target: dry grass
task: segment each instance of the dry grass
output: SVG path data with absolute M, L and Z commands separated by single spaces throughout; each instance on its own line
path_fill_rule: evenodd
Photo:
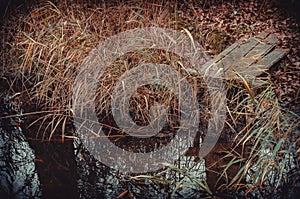
M 209 51 L 214 54 L 221 51 L 231 42 L 221 38 L 228 38 L 227 34 L 217 28 L 200 32 L 197 23 L 202 20 L 190 17 L 197 12 L 192 4 L 190 14 L 178 9 L 176 4 L 166 2 L 162 3 L 134 2 L 117 2 L 94 4 L 90 2 L 82 3 L 75 3 L 70 6 L 67 2 L 55 3 L 44 1 L 33 8 L 28 15 L 18 15 L 7 23 L 7 42 L 3 44 L 2 64 L 9 67 L 1 69 L 9 78 L 12 89 L 18 87 L 22 94 L 20 98 L 25 104 L 38 110 L 26 115 L 36 115 L 36 119 L 31 123 L 39 126 L 39 131 L 35 136 L 45 139 L 50 139 L 56 134 L 64 139 L 66 132 L 66 127 L 72 119 L 71 101 L 73 84 L 78 71 L 83 61 L 91 50 L 108 37 L 129 29 L 153 26 L 178 30 L 185 28 L 190 29 L 194 37 L 202 44 L 206 42 L 210 43 Z M 229 89 L 235 91 L 228 94 L 228 117 L 226 130 L 235 135 L 235 147 L 227 151 L 224 158 L 229 158 L 228 164 L 224 166 L 224 172 L 220 173 L 220 177 L 227 178 L 227 172 L 232 165 L 240 164 L 240 169 L 233 179 L 226 179 L 228 183 L 220 187 L 233 190 L 246 187 L 246 192 L 265 186 L 267 173 L 274 172 L 279 181 L 286 177 L 284 170 L 289 166 L 285 156 L 297 146 L 292 145 L 288 138 L 292 137 L 299 123 L 291 121 L 280 107 L 276 97 L 269 83 L 260 88 L 253 89 L 250 82 L 241 83 L 228 81 L 227 85 Z M 146 51 L 129 54 L 115 61 L 106 73 L 107 77 L 103 78 L 98 95 L 99 114 L 109 109 L 109 96 L 116 80 L 120 75 L 142 61 L 164 63 L 173 65 L 176 69 L 184 73 L 178 62 L 185 62 L 174 55 L 161 51 Z M 133 101 L 141 104 L 144 108 L 150 105 L 146 101 L 151 99 L 151 92 L 145 102 L 139 95 Z M 255 169 L 251 180 L 252 184 L 247 186 L 245 180 L 247 174 L 254 166 L 260 169 Z M 267 148 L 270 150 L 270 158 L 264 160 L 260 153 Z M 139 115 L 145 118 L 136 118 L 142 123 L 147 123 L 150 117 L 146 113 Z M 169 95 L 162 95 L 171 103 L 172 99 Z M 198 28 L 193 30 L 189 26 L 190 22 Z M 237 147 L 243 147 L 242 153 L 236 151 Z M 132 59 L 130 63 L 124 64 L 124 60 Z M 251 89 L 256 90 L 256 95 L 252 94 Z M 203 86 L 199 79 L 197 86 Z M 143 110 L 136 109 L 132 111 L 143 112 Z M 158 88 L 151 88 L 153 93 Z
M 236 123 L 243 119 L 246 122 L 243 128 L 239 130 L 235 136 L 233 144 L 231 149 L 225 151 L 224 159 L 228 158 L 230 161 L 226 164 L 220 178 L 228 176 L 227 173 L 233 165 L 239 165 L 239 170 L 232 179 L 227 179 L 227 184 L 223 184 L 219 189 L 236 190 L 241 188 L 245 189 L 245 193 L 248 194 L 255 190 L 259 190 L 262 196 L 273 195 L 278 187 L 282 186 L 286 183 L 291 183 L 289 178 L 291 173 L 298 168 L 295 152 L 297 148 L 296 142 L 297 132 L 297 126 L 299 126 L 299 116 L 293 117 L 282 109 L 279 104 L 275 93 L 270 84 L 266 82 L 266 84 L 256 89 L 256 96 L 252 98 L 247 88 L 241 89 L 237 94 L 232 97 L 230 104 L 235 104 L 234 108 L 228 108 L 230 119 L 227 120 L 227 125 L 232 124 L 231 128 L 235 129 Z M 264 187 L 267 189 L 262 189 Z
M 84 3 L 68 6 L 66 2 L 57 5 L 47 1 L 34 8 L 30 14 L 15 21 L 15 29 L 20 30 L 14 34 L 14 40 L 9 47 L 9 57 L 4 58 L 13 60 L 13 65 L 9 68 L 9 72 L 18 74 L 16 78 L 21 79 L 23 90 L 22 92 L 29 97 L 28 104 L 35 104 L 45 111 L 52 111 L 39 119 L 42 123 L 47 123 L 43 132 L 50 131 L 50 134 L 44 135 L 43 138 L 51 138 L 58 126 L 65 127 L 66 120 L 72 115 L 70 99 L 72 95 L 72 85 L 79 69 L 83 61 L 91 50 L 108 37 L 122 31 L 134 28 L 153 26 L 175 28 L 176 22 L 172 18 L 168 9 L 158 4 L 142 3 L 119 3 L 103 4 L 98 6 L 94 5 L 90 7 Z

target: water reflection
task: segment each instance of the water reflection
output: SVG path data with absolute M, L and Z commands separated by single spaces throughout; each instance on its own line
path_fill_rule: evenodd
M 205 167 L 205 160 L 194 156 L 190 156 L 186 155 L 182 157 L 178 161 L 174 162 L 174 166 L 180 170 L 168 168 L 155 172 L 144 174 L 124 174 L 108 167 L 98 161 L 89 153 L 78 139 L 74 139 L 74 143 L 76 163 L 75 168 L 78 174 L 77 183 L 78 192 L 80 198 L 116 198 L 120 196 L 123 198 L 202 198 L 207 194 L 202 191 L 195 181 L 204 183 L 208 178 Z M 0 134 L 0 198 L 42 198 L 41 184 L 38 175 L 36 171 L 35 158 L 34 152 L 30 147 L 21 129 L 18 125 L 19 121 L 9 119 L 5 120 L 1 119 Z M 274 187 L 275 186 L 285 186 L 277 183 L 285 181 L 275 178 L 277 177 L 270 166 L 269 172 L 265 175 L 269 182 L 266 186 Z M 290 165 L 286 170 L 282 170 L 284 178 L 288 178 L 288 172 L 297 168 L 292 157 L 284 157 L 284 163 Z M 255 183 L 251 181 L 253 174 L 258 168 L 254 166 L 250 168 L 246 180 L 249 185 Z M 272 151 L 267 150 L 261 151 L 261 155 L 268 159 Z M 74 156 L 66 155 L 73 151 L 73 148 L 68 151 L 64 151 L 64 158 L 69 158 L 74 160 Z M 258 190 L 250 192 L 249 196 L 258 197 L 262 197 Z M 154 176 L 156 178 L 138 177 L 135 175 L 145 175 Z M 49 147 L 43 155 L 52 154 Z M 47 191 L 45 185 L 43 196 Z M 76 182 L 72 185 L 76 190 Z M 56 144 L 54 148 L 61 149 Z M 38 148 L 42 151 L 46 148 Z M 47 181 L 52 176 L 48 176 Z M 68 168 L 72 170 L 73 166 Z M 77 176 L 73 177 L 75 180 Z
M 80 198 L 116 198 L 123 193 L 126 193 L 126 197 L 141 198 L 170 198 L 171 196 L 174 198 L 199 198 L 204 196 L 205 194 L 193 180 L 197 180 L 202 183 L 206 178 L 205 167 L 205 163 L 204 159 L 198 159 L 192 156 L 185 156 L 173 164 L 176 168 L 180 168 L 180 172 L 169 168 L 155 172 L 139 175 L 142 176 L 155 176 L 155 179 L 147 178 L 142 178 L 134 177 L 139 174 L 132 175 L 128 174 L 124 174 L 110 168 L 93 158 L 77 138 L 74 142 L 78 173 L 79 173 L 78 186 Z M 174 191 L 177 187 L 178 190 Z M 171 182 L 169 183 L 163 183 L 165 182 Z M 179 187 L 179 185 L 184 185 Z
M 4 103 L 1 100 L 0 109 L 0 115 L 1 113 L 0 122 L 0 190 L 1 198 L 41 198 L 41 190 L 40 183 L 36 169 L 35 164 L 35 158 L 34 151 L 30 147 L 20 127 L 20 123 L 23 123 L 21 116 L 23 111 L 19 105 L 14 105 L 8 102 Z M 7 117 L 12 115 L 16 115 L 13 117 Z
M 23 134 L 20 128 L 15 127 L 9 130 L 0 128 L 0 171 L 1 197 L 14 198 L 41 198 L 41 193 L 40 184 L 36 170 L 34 161 L 35 157 L 33 151 L 30 147 Z

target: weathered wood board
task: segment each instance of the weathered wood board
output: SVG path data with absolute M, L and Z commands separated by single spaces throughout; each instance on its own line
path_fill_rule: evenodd
M 278 61 L 283 58 L 286 53 L 286 51 L 282 49 L 275 49 L 277 40 L 276 36 L 269 34 L 263 33 L 255 37 L 252 37 L 246 40 L 240 40 L 236 42 L 219 54 L 213 59 L 209 61 L 203 65 L 204 68 L 213 65 L 217 66 L 219 68 L 223 68 L 224 78 L 227 79 L 239 79 L 240 76 L 249 78 L 253 78 L 261 74 Z

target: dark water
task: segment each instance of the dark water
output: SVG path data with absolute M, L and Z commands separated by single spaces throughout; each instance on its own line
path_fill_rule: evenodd
M 175 188 L 176 184 L 172 185 L 167 185 L 163 183 L 155 183 L 148 179 L 139 180 L 131 178 L 138 174 L 132 175 L 128 174 L 123 174 L 106 166 L 89 155 L 88 151 L 80 147 L 80 141 L 76 139 L 75 144 L 77 149 L 75 150 L 79 176 L 78 185 L 80 197 L 85 198 L 95 198 L 100 196 L 107 198 L 117 198 L 122 193 L 128 190 L 136 198 L 170 198 L 171 196 L 175 198 L 197 198 L 202 197 L 205 195 L 203 191 L 201 191 L 199 187 L 192 183 L 191 180 L 178 172 L 172 171 L 169 169 L 165 169 L 155 173 L 149 173 L 145 175 L 154 175 L 158 178 L 184 184 L 189 184 L 189 187 L 180 188 L 176 193 L 172 193 Z M 195 161 L 195 157 L 187 157 L 187 159 L 183 159 L 175 164 L 180 167 L 190 168 L 189 173 L 195 176 L 197 176 L 200 181 L 206 177 L 205 175 L 204 160 Z M 128 193 L 126 197 L 130 197 Z M 184 165 L 182 164 L 189 164 L 190 165 Z
M 20 127 L 22 122 L 22 117 L 7 117 L 10 115 L 22 114 L 22 110 L 18 107 L 7 105 L 3 105 L 1 109 L 2 113 L 0 132 L 0 198 L 64 198 L 68 197 L 77 198 L 117 198 L 123 194 L 122 198 L 198 198 L 204 196 L 204 192 L 182 173 L 169 169 L 162 169 L 160 172 L 143 174 L 144 175 L 154 175 L 159 179 L 175 182 L 171 185 L 164 182 L 156 182 L 149 179 L 141 178 L 134 178 L 135 174 L 123 174 L 115 170 L 110 168 L 93 158 L 78 139 L 65 141 L 65 143 L 57 142 L 42 142 L 38 140 L 28 140 Z M 198 180 L 205 179 L 205 164 L 204 159 L 200 160 L 193 157 L 186 157 L 175 163 L 178 168 L 189 168 L 188 173 L 193 176 L 197 176 Z M 186 187 L 180 187 L 177 192 L 173 192 L 177 184 L 186 184 Z
M 175 187 L 161 183 L 154 183 L 148 179 L 136 180 L 132 180 L 130 175 L 122 174 L 108 167 L 96 160 L 80 145 L 80 141 L 78 139 L 75 144 L 76 148 L 75 152 L 77 165 L 78 178 L 76 183 L 78 192 L 71 193 L 72 197 L 87 198 L 116 198 L 122 193 L 128 191 L 127 197 L 131 194 L 136 198 L 169 198 L 172 194 L 172 192 Z M 44 187 L 48 197 L 42 194 L 41 183 L 39 177 L 44 174 L 37 174 L 36 164 L 34 152 L 30 147 L 20 129 L 13 128 L 9 130 L 1 128 L 0 141 L 1 146 L 0 150 L 1 192 L 1 198 L 40 198 L 44 196 L 43 198 L 54 198 L 55 193 L 49 193 L 49 187 Z M 200 188 L 192 184 L 191 188 L 182 188 L 177 192 L 173 194 L 174 197 L 187 198 L 197 198 L 201 196 Z M 168 170 L 164 170 L 159 174 L 155 174 L 162 178 L 179 182 L 184 180 L 188 183 L 189 179 L 185 179 L 176 172 Z M 204 162 L 195 164 L 192 159 L 190 161 L 196 175 L 204 175 L 198 172 L 203 170 Z M 49 182 L 53 176 L 48 176 Z M 59 192 L 59 190 L 51 190 L 54 192 Z M 64 194 L 57 196 L 68 196 Z M 64 177 L 61 181 L 62 183 L 65 179 Z M 39 164 L 48 164 L 44 162 Z
M 0 128 L 0 198 L 57 198 L 115 198 L 119 197 L 126 198 L 202 198 L 208 195 L 193 181 L 195 180 L 202 182 L 205 180 L 212 181 L 216 181 L 216 179 L 206 179 L 212 175 L 208 175 L 205 166 L 206 160 L 190 156 L 184 156 L 173 164 L 182 171 L 175 171 L 174 169 L 166 168 L 153 173 L 140 174 L 157 176 L 156 179 L 134 177 L 139 174 L 124 174 L 108 167 L 95 159 L 82 144 L 79 139 L 65 141 L 65 143 L 57 142 L 45 142 L 28 140 L 20 127 L 22 121 L 22 117 L 6 117 L 9 115 L 21 114 L 22 110 L 18 107 L 5 105 L 1 110 L 4 117 L 2 116 Z M 281 190 L 287 198 L 297 198 L 300 187 L 299 183 L 294 187 L 282 187 Z M 263 198 L 258 190 L 248 195 L 248 197 Z M 228 198 L 236 198 L 244 195 L 236 194 L 222 196 Z M 282 194 L 275 197 L 282 198 Z M 157 181 L 161 179 L 165 181 Z M 178 191 L 174 191 L 177 187 Z

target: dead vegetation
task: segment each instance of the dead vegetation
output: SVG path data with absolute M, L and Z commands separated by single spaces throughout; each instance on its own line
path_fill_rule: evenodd
M 31 5 L 31 11 L 27 14 L 17 12 L 2 24 L 1 33 L 4 37 L 1 43 L 1 78 L 8 82 L 12 93 L 19 93 L 18 98 L 24 105 L 32 109 L 26 113 L 31 119 L 31 125 L 37 125 L 39 129 L 38 133 L 34 135 L 39 139 L 51 139 L 54 135 L 65 139 L 66 131 L 66 126 L 72 122 L 71 98 L 72 94 L 72 86 L 82 62 L 91 50 L 107 38 L 121 32 L 135 28 L 152 27 L 150 26 L 180 30 L 185 29 L 189 30 L 195 40 L 202 44 L 208 54 L 213 57 L 238 39 L 255 35 L 265 30 L 277 34 L 281 42 L 278 46 L 289 50 L 287 57 L 261 77 L 266 82 L 258 88 L 248 82 L 248 88 L 236 81 L 227 81 L 226 85 L 229 91 L 227 95 L 228 115 L 225 128 L 223 133 L 234 139 L 234 144 L 224 151 L 226 163 L 219 175 L 223 182 L 218 189 L 234 190 L 241 189 L 246 194 L 254 190 L 261 189 L 267 185 L 275 189 L 282 184 L 272 184 L 266 176 L 272 171 L 277 177 L 277 181 L 289 182 L 286 170 L 298 168 L 293 168 L 285 157 L 299 148 L 299 114 L 299 60 L 299 25 L 291 18 L 284 18 L 278 14 L 278 8 L 271 7 L 267 0 L 262 3 L 255 1 L 234 3 L 209 1 L 184 3 L 172 2 L 125 2 L 95 3 L 91 1 L 69 3 L 65 1 L 54 2 L 48 1 L 43 1 L 35 5 Z M 143 55 L 134 53 L 128 56 L 132 64 L 137 63 L 133 60 L 140 59 L 167 63 L 179 59 L 162 51 L 152 52 L 143 51 Z M 103 80 L 109 83 L 133 66 L 119 69 L 125 59 L 115 63 L 106 74 L 112 79 Z M 106 100 L 114 84 L 107 84 L 105 93 L 101 93 L 100 105 L 110 102 Z M 240 166 L 238 172 L 233 175 L 227 175 L 228 170 L 234 165 Z M 264 160 L 264 155 L 260 154 L 262 150 L 269 150 L 270 158 Z M 250 170 L 253 172 L 250 186 L 245 181 Z M 255 91 L 255 95 L 251 96 L 248 89 Z M 141 99 L 135 98 L 140 103 L 146 107 Z M 235 149 L 242 148 L 242 152 Z M 109 106 L 105 105 L 103 111 Z M 294 159 L 300 158 L 295 155 Z

